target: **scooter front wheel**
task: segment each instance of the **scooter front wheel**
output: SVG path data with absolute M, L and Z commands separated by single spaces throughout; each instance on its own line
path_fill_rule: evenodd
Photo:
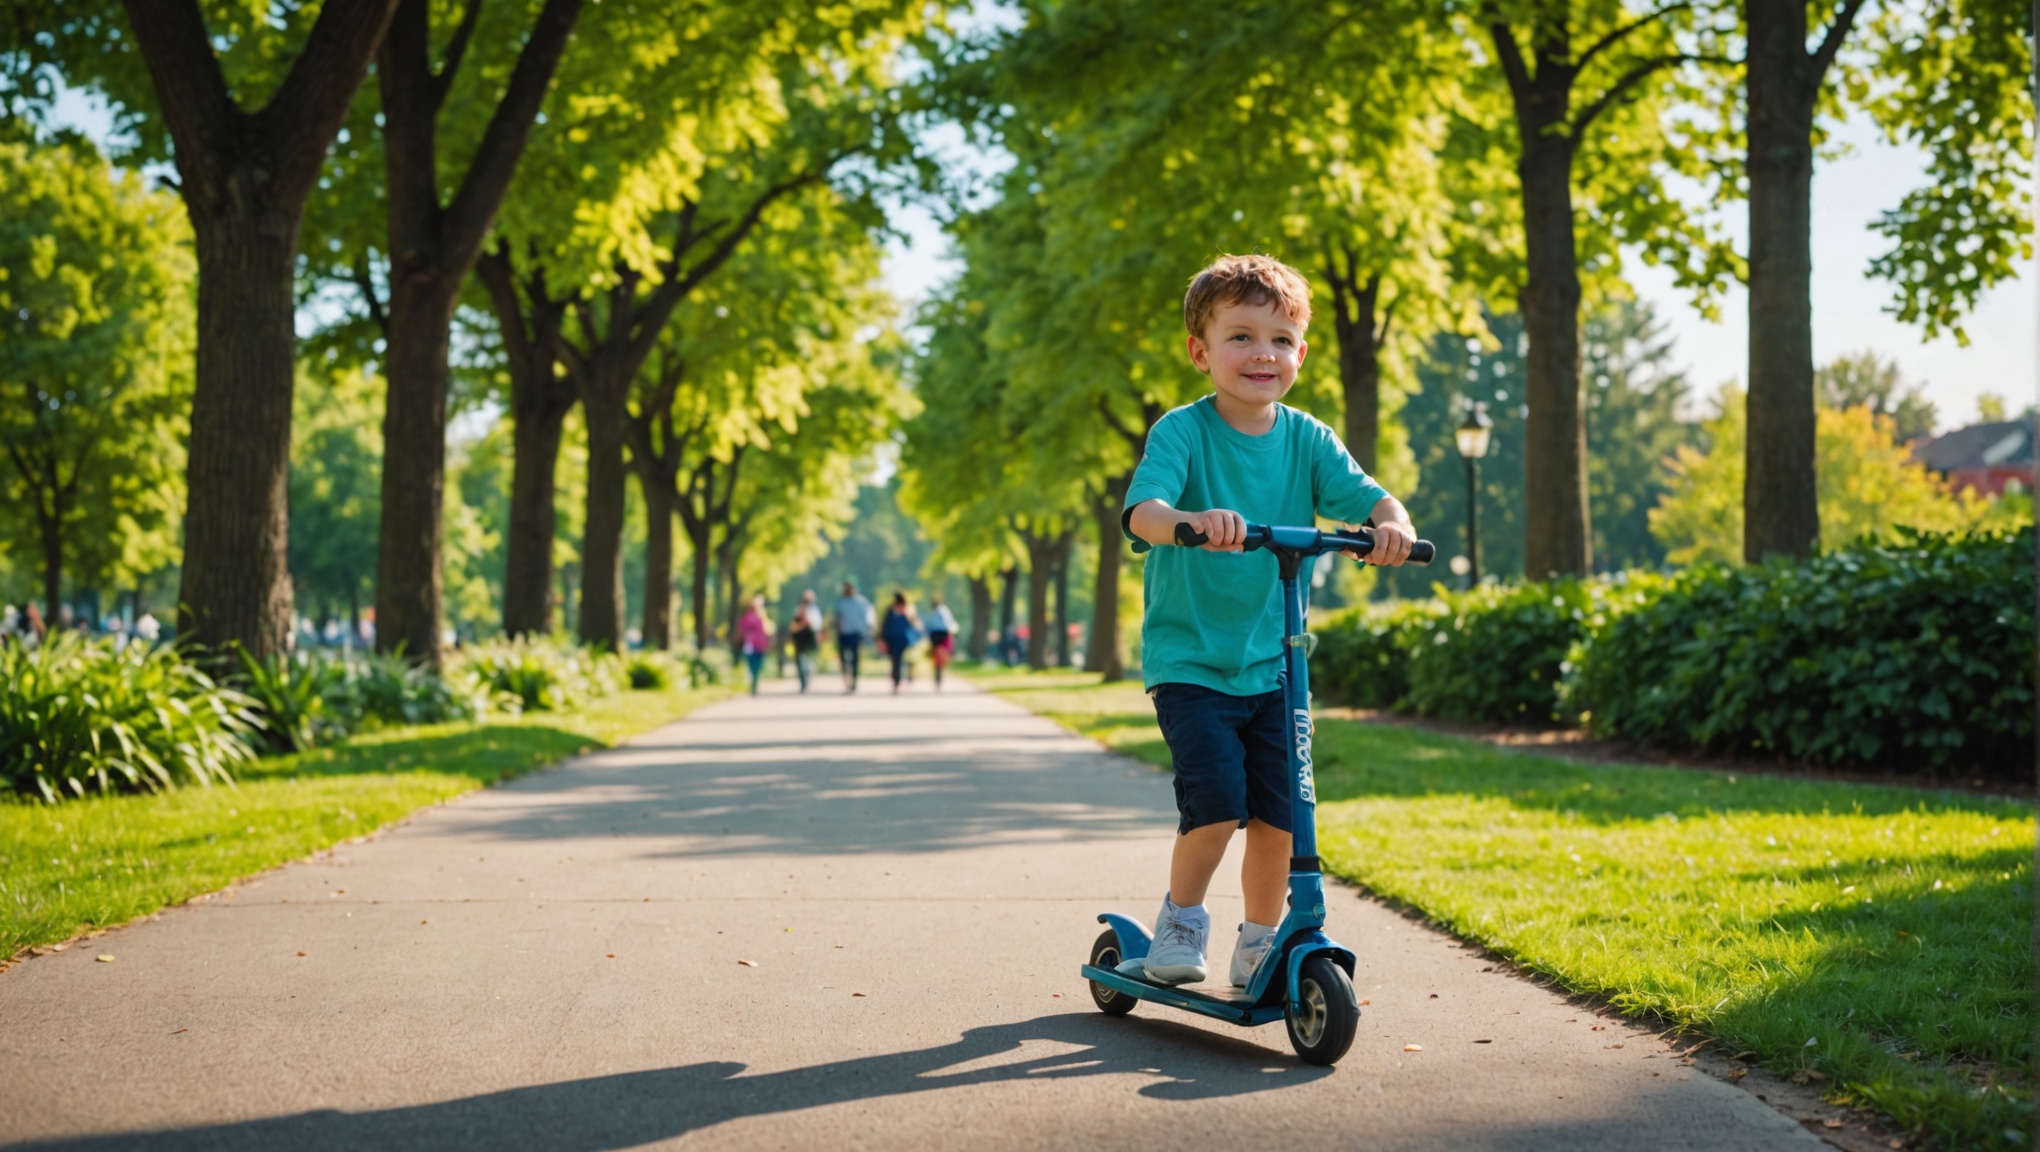
M 1292 1046 L 1300 1058 L 1307 1063 L 1323 1066 L 1334 1065 L 1348 1050 L 1356 1033 L 1359 1016 L 1357 997 L 1347 974 L 1325 955 L 1317 954 L 1305 958 L 1299 972 L 1295 999 L 1286 1006 L 1286 1024 Z
M 1137 1002 L 1135 998 L 1090 980 L 1089 985 L 1092 997 L 1099 1010 L 1108 1015 L 1119 1016 L 1131 1012 Z M 1095 942 L 1090 954 L 1090 964 L 1096 968 L 1115 969 L 1123 958 L 1117 932 L 1108 928 Z

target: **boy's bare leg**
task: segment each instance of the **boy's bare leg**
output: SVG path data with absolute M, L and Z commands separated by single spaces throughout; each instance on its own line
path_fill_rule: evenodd
M 1200 826 L 1180 835 L 1174 845 L 1170 875 L 1169 900 L 1179 907 L 1193 907 L 1203 903 L 1209 884 L 1219 865 L 1232 835 L 1238 826 L 1233 820 Z
M 1273 926 L 1279 923 L 1284 911 L 1292 841 L 1291 835 L 1256 818 L 1248 823 L 1242 873 L 1246 920 L 1254 923 Z

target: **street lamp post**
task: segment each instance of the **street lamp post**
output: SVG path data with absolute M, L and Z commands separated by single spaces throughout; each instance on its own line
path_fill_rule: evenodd
M 1478 521 L 1479 461 L 1488 452 L 1493 421 L 1487 414 L 1485 403 L 1469 402 L 1466 417 L 1455 431 L 1456 446 L 1467 466 L 1467 553 L 1469 568 L 1469 588 L 1476 587 L 1480 579 L 1478 543 Z

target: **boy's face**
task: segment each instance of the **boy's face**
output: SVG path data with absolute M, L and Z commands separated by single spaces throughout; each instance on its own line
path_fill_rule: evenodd
M 1308 351 L 1302 327 L 1283 313 L 1275 304 L 1234 303 L 1223 304 L 1212 313 L 1202 336 L 1193 335 L 1188 338 L 1188 350 L 1193 366 L 1210 377 L 1218 393 L 1238 404 L 1258 408 L 1277 402 L 1290 390 Z

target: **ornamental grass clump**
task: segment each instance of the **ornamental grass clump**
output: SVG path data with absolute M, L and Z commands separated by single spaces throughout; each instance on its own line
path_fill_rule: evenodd
M 1725 753 L 1757 752 L 1796 760 L 1963 772 L 2005 778 L 2029 778 L 2032 765 L 2035 633 L 2033 529 L 2017 533 L 1959 536 L 1903 531 L 1895 542 L 1866 541 L 1799 564 L 1776 563 L 1754 568 L 1705 567 L 1680 575 L 1645 607 L 1616 619 L 1581 652 L 1568 695 L 1594 733 L 1658 745 Z
M 252 759 L 262 723 L 251 697 L 215 681 L 171 648 L 132 644 L 124 648 L 59 632 L 38 648 L 0 643 L 0 772 L 13 790 L 51 803 L 92 793 L 155 792 L 187 784 L 232 783 L 234 767 Z
M 241 668 L 232 683 L 251 698 L 264 725 L 255 744 L 264 755 L 281 755 L 335 742 L 351 734 L 359 718 L 347 713 L 343 690 L 349 674 L 344 655 L 323 650 L 301 650 L 260 661 L 244 650 L 238 652 Z

